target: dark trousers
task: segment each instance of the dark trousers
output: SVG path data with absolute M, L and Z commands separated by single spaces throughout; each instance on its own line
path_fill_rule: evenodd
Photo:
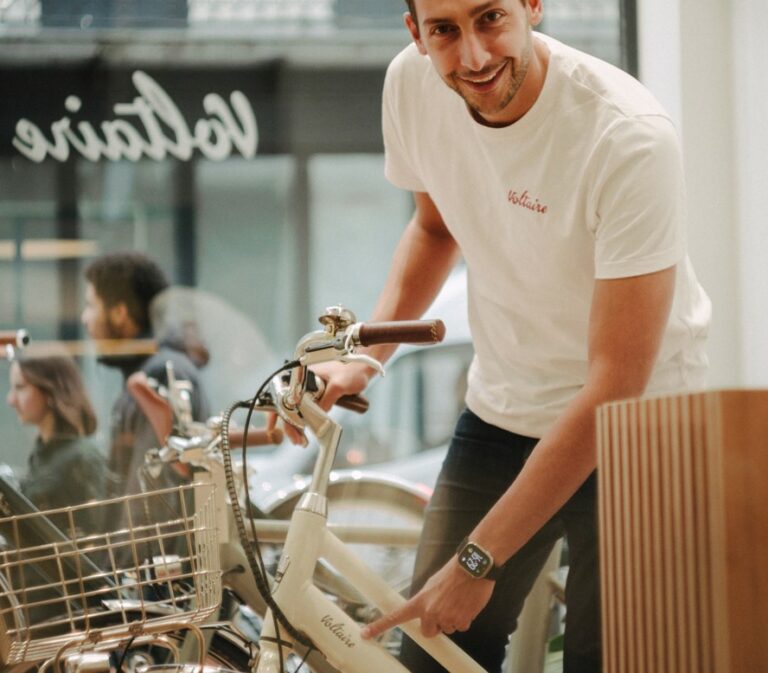
M 466 632 L 450 636 L 489 673 L 500 673 L 509 636 L 515 629 L 524 601 L 556 541 L 564 535 L 568 538 L 569 570 L 566 589 L 567 610 L 564 651 L 564 673 L 598 673 L 601 669 L 597 522 L 596 505 L 596 478 L 593 473 L 557 514 L 508 561 L 502 577 L 497 581 L 491 600 Z M 453 556 L 460 541 L 469 533 L 514 481 L 538 440 L 514 434 L 486 423 L 466 409 L 460 417 L 428 509 L 415 567 L 412 594 L 417 592 L 430 576 Z M 445 670 L 411 641 L 405 637 L 400 660 L 414 673 L 437 673 Z

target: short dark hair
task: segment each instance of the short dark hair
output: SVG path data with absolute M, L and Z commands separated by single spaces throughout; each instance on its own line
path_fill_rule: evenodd
M 168 288 L 169 284 L 165 274 L 155 262 L 141 252 L 125 251 L 106 254 L 96 259 L 86 268 L 85 277 L 93 286 L 94 290 L 106 307 L 110 308 L 122 302 L 126 305 L 129 314 L 142 332 L 148 332 L 150 327 L 149 308 L 151 302 L 159 293 Z
M 411 15 L 416 23 L 418 24 L 417 15 L 415 7 L 415 0 L 405 0 L 407 7 L 408 11 Z M 521 0 L 522 4 L 525 6 L 528 0 Z
M 54 431 L 57 436 L 89 436 L 95 431 L 97 423 L 96 416 L 82 380 L 79 370 L 70 356 L 33 356 L 21 355 L 14 359 L 27 383 L 39 389 L 46 398 L 54 418 Z

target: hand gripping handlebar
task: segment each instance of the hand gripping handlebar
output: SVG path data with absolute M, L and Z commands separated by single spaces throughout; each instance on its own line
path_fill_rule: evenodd
M 366 412 L 369 407 L 369 400 L 361 394 L 352 394 L 342 396 L 336 400 L 335 405 L 361 414 Z M 307 378 L 307 391 L 313 393 L 316 400 L 319 400 L 323 395 L 325 387 L 325 381 L 316 375 L 311 370 L 307 370 L 306 374 Z
M 440 320 L 413 320 L 405 321 L 357 323 L 352 327 L 351 340 L 354 345 L 368 346 L 379 344 L 432 344 L 441 342 L 445 335 L 445 324 Z
M 340 306 L 328 308 L 319 320 L 327 329 L 308 334 L 299 342 L 294 357 L 296 363 L 302 365 L 285 378 L 278 376 L 273 379 L 272 397 L 283 420 L 297 427 L 303 427 L 303 422 L 296 413 L 303 392 L 309 392 L 317 400 L 323 396 L 323 381 L 316 381 L 308 366 L 330 361 L 348 362 L 362 362 L 383 373 L 382 365 L 369 354 L 356 352 L 357 346 L 369 346 L 379 344 L 433 344 L 442 341 L 445 335 L 445 324 L 439 320 L 418 320 L 383 322 L 355 322 L 354 314 Z M 361 413 L 368 409 L 368 400 L 359 395 L 341 397 L 336 401 L 337 405 Z

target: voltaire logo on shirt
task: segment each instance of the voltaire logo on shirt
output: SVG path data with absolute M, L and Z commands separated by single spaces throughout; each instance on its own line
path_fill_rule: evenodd
M 546 214 L 548 209 L 547 205 L 540 202 L 538 198 L 532 197 L 526 189 L 521 193 L 510 189 L 507 196 L 509 202 L 515 205 L 532 211 L 539 214 Z

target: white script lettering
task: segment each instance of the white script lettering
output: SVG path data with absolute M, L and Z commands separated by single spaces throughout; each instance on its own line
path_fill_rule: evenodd
M 155 80 L 142 71 L 135 71 L 131 78 L 139 95 L 130 103 L 116 103 L 113 108 L 115 115 L 121 118 L 101 122 L 97 128 L 88 121 L 72 122 L 67 115 L 51 123 L 51 139 L 47 138 L 44 132 L 30 120 L 23 118 L 17 122 L 13 144 L 19 152 L 34 162 L 42 162 L 49 154 L 54 160 L 67 161 L 72 149 L 91 161 L 97 161 L 102 157 L 112 161 L 123 159 L 137 161 L 143 156 L 159 161 L 169 155 L 183 161 L 189 160 L 196 147 L 207 159 L 218 161 L 226 159 L 234 148 L 246 158 L 252 158 L 256 152 L 258 136 L 255 114 L 245 95 L 239 91 L 232 91 L 229 104 L 218 94 L 209 93 L 203 97 L 203 108 L 208 117 L 199 118 L 191 128 L 170 96 Z M 69 113 L 79 113 L 83 102 L 76 96 L 70 95 L 63 104 Z M 124 117 L 136 117 L 132 121 Z

